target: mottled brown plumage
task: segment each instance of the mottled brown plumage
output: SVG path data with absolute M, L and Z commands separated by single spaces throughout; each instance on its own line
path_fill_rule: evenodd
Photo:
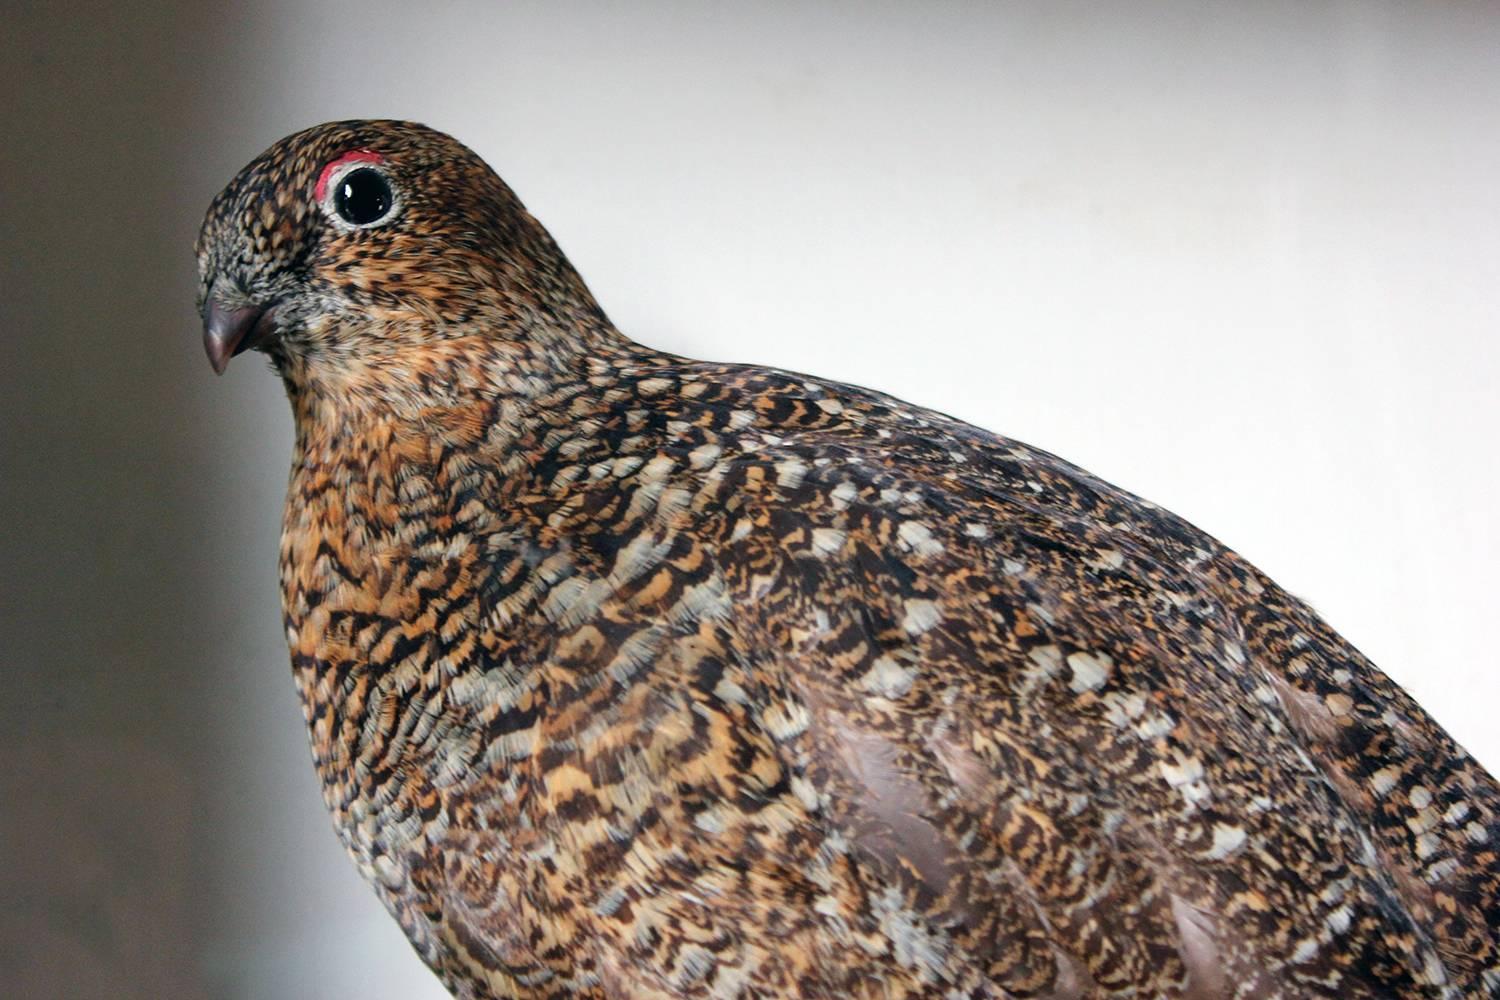
M 615 331 L 543 229 L 477 157 L 445 135 L 403 122 L 345 122 L 297 133 L 252 162 L 213 203 L 198 246 L 210 352 L 218 365 L 249 343 L 271 356 L 296 411 L 296 446 L 280 555 L 285 624 L 318 772 L 341 839 L 422 956 L 459 998 L 501 997 L 1446 997 L 1500 995 L 1500 790 L 1425 712 L 1299 601 L 1192 525 L 1043 452 L 867 390 L 765 368 L 701 363 L 641 348 Z M 339 218 L 357 168 L 388 185 L 385 213 L 363 228 Z

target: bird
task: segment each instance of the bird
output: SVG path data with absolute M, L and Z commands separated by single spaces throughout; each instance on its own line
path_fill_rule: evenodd
M 320 124 L 275 142 L 212 200 L 196 244 L 204 344 L 217 373 L 249 349 L 264 354 L 285 386 L 296 428 L 279 554 L 283 623 L 320 789 L 342 844 L 425 963 L 462 1000 L 505 998 L 1381 998 L 1500 996 L 1500 787 L 1418 704 L 1299 599 L 1194 525 L 1049 453 L 877 391 L 773 368 L 692 360 L 635 343 L 615 328 L 550 235 L 483 159 L 452 137 L 414 122 L 355 120 Z

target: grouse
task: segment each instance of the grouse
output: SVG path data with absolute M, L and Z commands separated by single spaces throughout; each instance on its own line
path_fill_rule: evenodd
M 286 637 L 323 794 L 341 841 L 424 960 L 458 998 L 1380 998 L 1500 996 L 1500 788 L 1416 703 L 1301 602 L 1200 529 L 1045 452 L 871 390 L 769 368 L 695 361 L 637 345 L 614 328 L 546 231 L 479 157 L 450 137 L 412 122 L 342 121 L 295 133 L 253 160 L 211 204 L 197 247 L 206 349 L 216 371 L 247 349 L 267 355 L 295 411 L 295 445 L 279 560 Z

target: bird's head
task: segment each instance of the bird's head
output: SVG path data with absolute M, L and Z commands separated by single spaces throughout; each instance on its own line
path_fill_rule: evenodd
M 409 378 L 420 374 L 421 359 L 460 342 L 507 342 L 554 353 L 582 345 L 609 326 L 583 284 L 541 225 L 481 159 L 453 138 L 419 124 L 394 121 L 344 121 L 317 126 L 284 138 L 246 166 L 212 202 L 198 239 L 199 305 L 207 353 L 215 370 L 222 373 L 233 356 L 252 349 L 267 353 L 293 389 L 313 385 L 343 391 L 384 373 Z

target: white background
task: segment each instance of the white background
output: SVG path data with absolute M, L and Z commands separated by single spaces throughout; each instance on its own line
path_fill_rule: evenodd
M 1495 655 L 1500 337 L 1500 8 L 1480 3 L 1264 3 L 690 5 L 448 4 L 426 10 L 389 2 L 218 9 L 204 29 L 213 44 L 189 50 L 192 137 L 164 205 L 184 263 L 198 215 L 221 183 L 278 136 L 319 121 L 348 117 L 411 117 L 453 133 L 484 155 L 559 240 L 617 325 L 636 340 L 693 356 L 771 364 L 876 387 L 1048 449 L 1189 518 L 1299 594 L 1402 684 L 1486 764 L 1500 768 L 1500 678 Z M 215 499 L 192 544 L 214 571 L 201 577 L 207 684 L 194 692 L 213 776 L 192 785 L 199 900 L 190 958 L 209 995 L 248 998 L 443 997 L 339 851 L 315 789 L 278 623 L 273 562 L 291 430 L 278 382 L 243 358 L 217 383 L 197 355 L 181 376 L 193 484 Z M 150 350 L 198 353 L 193 317 L 180 308 Z M 161 287 L 191 296 L 186 271 Z

